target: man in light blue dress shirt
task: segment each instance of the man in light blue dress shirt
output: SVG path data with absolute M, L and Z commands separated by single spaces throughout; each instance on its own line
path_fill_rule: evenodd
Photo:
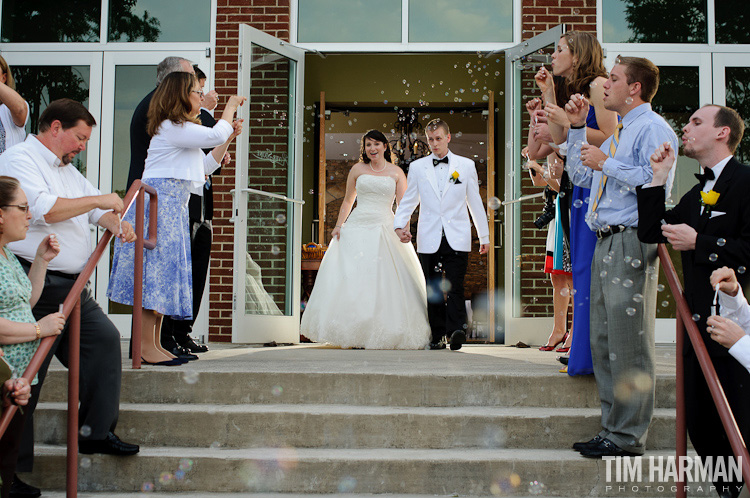
M 613 136 L 609 137 L 600 148 L 586 144 L 585 123 L 589 107 L 588 100 L 576 94 L 566 106 L 569 121 L 567 169 L 573 184 L 592 189 L 587 212 L 587 223 L 598 237 L 592 262 L 591 303 L 591 345 L 593 366 L 602 408 L 602 431 L 589 441 L 572 446 L 584 456 L 591 457 L 639 455 L 644 454 L 646 434 L 653 414 L 655 381 L 654 370 L 654 337 L 658 267 L 655 244 L 640 243 L 637 236 L 638 216 L 636 187 L 650 182 L 653 175 L 649 158 L 658 147 L 667 141 L 677 150 L 677 137 L 667 122 L 651 109 L 650 103 L 658 88 L 659 70 L 650 60 L 632 57 L 619 57 L 604 86 L 604 106 L 622 117 Z M 666 196 L 671 191 L 673 173 L 667 182 Z

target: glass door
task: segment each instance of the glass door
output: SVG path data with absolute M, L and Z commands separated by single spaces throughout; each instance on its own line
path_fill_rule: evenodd
M 714 77 L 713 102 L 719 105 L 725 105 L 734 109 L 745 119 L 746 129 L 750 124 L 750 88 L 746 85 L 750 78 L 750 54 L 724 53 L 714 53 L 713 58 L 713 73 Z M 750 159 L 750 134 L 746 131 L 735 155 L 740 162 L 747 164 Z
M 130 123 L 134 110 L 144 97 L 156 87 L 156 66 L 167 56 L 179 56 L 198 64 L 206 74 L 210 73 L 210 61 L 203 51 L 165 52 L 155 51 L 153 52 L 108 52 L 104 54 L 103 75 L 102 111 L 100 120 L 101 148 L 101 168 L 98 186 L 103 193 L 115 192 L 124 198 L 130 164 Z M 118 328 L 122 337 L 129 337 L 131 332 L 131 307 L 110 302 L 106 299 L 106 294 L 111 266 L 111 250 L 113 243 L 105 252 L 97 268 L 96 295 L 101 305 Z M 201 306 L 202 311 L 195 323 L 195 335 L 208 335 L 207 316 L 208 306 Z M 207 86 L 212 86 L 212 82 L 208 81 Z
M 299 342 L 301 253 L 301 171 L 304 52 L 278 39 L 246 25 L 240 25 L 240 72 L 239 93 L 250 99 L 241 109 L 244 126 L 242 135 L 238 138 L 236 187 L 234 191 L 233 221 L 235 225 L 232 341 L 238 343 L 294 343 Z

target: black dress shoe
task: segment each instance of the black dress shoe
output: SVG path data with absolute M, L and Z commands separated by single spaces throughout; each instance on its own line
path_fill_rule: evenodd
M 184 349 L 188 350 L 188 352 L 193 353 L 201 353 L 208 352 L 209 348 L 204 344 L 198 344 L 190 337 L 189 340 L 181 345 Z
M 25 483 L 19 479 L 17 475 L 14 474 L 9 496 L 12 498 L 36 498 L 41 496 L 41 491 L 40 489 Z
M 619 447 L 609 439 L 605 438 L 596 446 L 591 448 L 584 449 L 580 451 L 581 455 L 588 458 L 601 458 L 605 456 L 611 456 L 615 457 L 620 456 L 638 456 L 638 454 L 623 449 Z
M 564 355 L 562 356 L 558 356 L 557 359 L 560 363 L 567 366 L 569 363 L 569 357 L 568 355 Z
M 456 350 L 460 350 L 462 346 L 466 340 L 466 335 L 464 331 L 460 330 L 455 330 L 452 334 L 450 338 L 450 349 L 455 351 Z
M 586 442 L 577 442 L 573 444 L 572 448 L 577 451 L 581 452 L 580 451 L 598 446 L 600 442 L 604 439 L 600 435 L 596 435 L 595 437 L 590 440 Z
M 130 456 L 139 453 L 139 446 L 121 441 L 114 433 L 110 431 L 104 440 L 85 440 L 79 441 L 79 453 L 84 454 L 94 454 L 92 453 L 108 454 L 120 456 Z
M 443 342 L 439 342 L 435 343 L 430 343 L 429 345 L 429 349 L 432 350 L 439 350 L 444 349 L 446 348 L 446 344 Z
M 197 360 L 198 356 L 192 353 L 186 349 L 181 346 L 177 345 L 172 348 L 167 350 L 179 359 L 188 361 Z

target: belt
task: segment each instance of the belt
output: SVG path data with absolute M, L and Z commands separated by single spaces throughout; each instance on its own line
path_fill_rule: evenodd
M 76 281 L 81 273 L 76 274 L 72 274 L 53 270 L 47 270 L 46 274 Z M 30 269 L 31 263 L 24 259 L 19 257 L 18 259 L 22 266 L 26 268 L 26 269 Z
M 632 227 L 627 227 L 623 225 L 609 225 L 601 229 L 595 231 L 597 239 L 603 239 L 612 235 L 623 232 L 628 228 Z

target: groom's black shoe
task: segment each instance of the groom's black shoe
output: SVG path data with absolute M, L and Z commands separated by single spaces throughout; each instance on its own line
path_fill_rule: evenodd
M 457 330 L 452 333 L 450 340 L 450 349 L 455 351 L 455 350 L 460 350 L 466 339 L 466 333 L 460 330 Z
M 447 348 L 445 343 L 441 341 L 442 342 L 432 343 L 432 341 L 429 345 L 429 349 L 432 350 L 439 350 Z

